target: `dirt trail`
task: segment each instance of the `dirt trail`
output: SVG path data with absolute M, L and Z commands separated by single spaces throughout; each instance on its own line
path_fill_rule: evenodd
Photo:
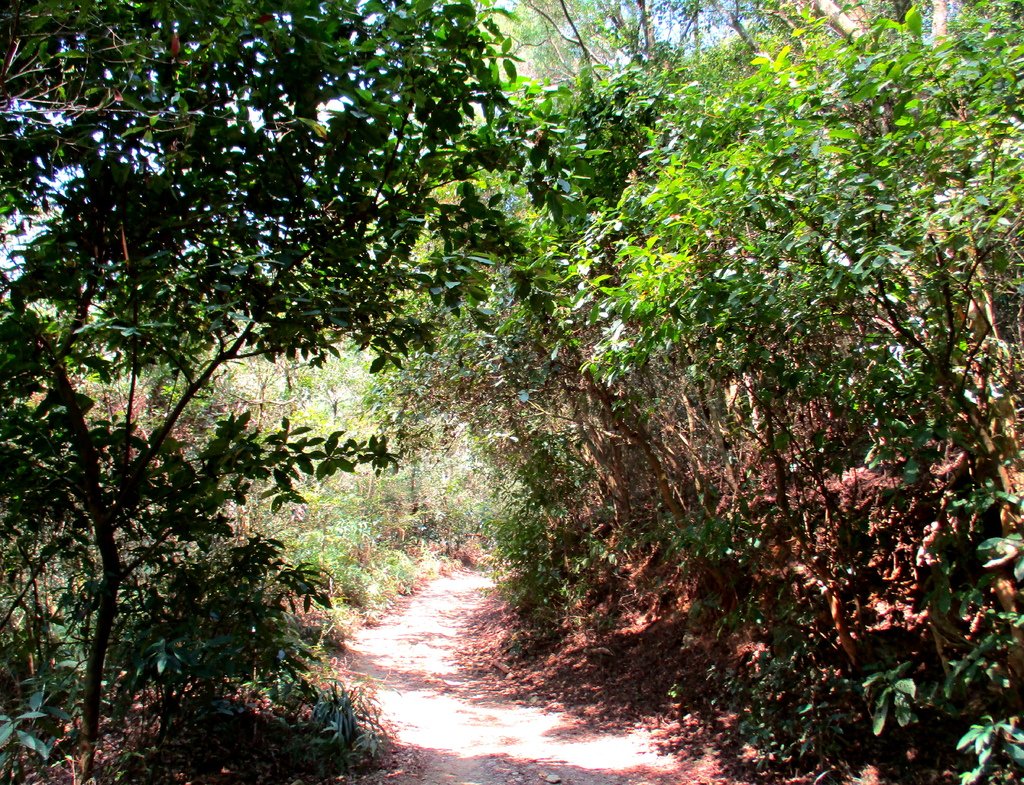
M 675 785 L 719 782 L 714 760 L 699 758 L 684 763 L 656 753 L 646 732 L 636 728 L 615 734 L 595 731 L 566 714 L 506 698 L 487 686 L 502 675 L 471 673 L 458 665 L 458 654 L 473 643 L 465 620 L 495 600 L 486 593 L 491 581 L 474 573 L 461 572 L 435 580 L 405 602 L 379 626 L 362 630 L 350 644 L 349 669 L 376 678 L 379 698 L 386 719 L 394 729 L 397 742 L 396 768 L 370 776 L 369 782 L 397 785 L 521 785 L 547 782 L 568 785 Z

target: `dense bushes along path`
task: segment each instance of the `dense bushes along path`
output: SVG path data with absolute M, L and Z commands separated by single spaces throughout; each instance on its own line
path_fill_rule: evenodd
M 379 680 L 378 695 L 387 721 L 393 724 L 398 747 L 393 770 L 369 778 L 394 785 L 501 785 L 547 781 L 575 785 L 686 785 L 690 783 L 723 783 L 713 750 L 684 765 L 656 752 L 644 731 L 628 728 L 617 734 L 594 730 L 569 715 L 496 694 L 492 683 L 503 674 L 496 668 L 493 675 L 481 675 L 458 664 L 459 654 L 475 643 L 467 621 L 497 601 L 488 591 L 491 581 L 475 573 L 462 572 L 435 580 L 411 598 L 378 627 L 364 629 L 351 644 L 350 668 Z

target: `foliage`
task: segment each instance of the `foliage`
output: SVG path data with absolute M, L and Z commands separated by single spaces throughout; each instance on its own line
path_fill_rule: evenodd
M 961 750 L 971 749 L 978 760 L 975 767 L 961 776 L 961 782 L 966 784 L 980 782 L 986 775 L 997 771 L 998 757 L 994 757 L 996 753 L 1001 751 L 1019 767 L 1024 767 L 1024 732 L 1019 728 L 1020 718 L 1014 717 L 996 721 L 987 715 L 982 717 L 980 723 L 972 725 L 969 731 L 959 740 L 957 748 Z M 1011 775 L 1005 771 L 1005 777 L 997 774 L 993 781 L 1001 781 L 1012 782 Z
M 65 734 L 66 724 L 71 718 L 62 709 L 48 704 L 46 692 L 38 691 L 29 696 L 23 711 L 14 716 L 0 715 L 0 781 L 12 783 L 22 781 L 36 762 L 44 764 L 51 758 L 55 745 Z
M 1017 528 L 1015 414 L 1019 343 L 1011 328 L 1019 276 L 1016 222 L 1010 216 L 1021 195 L 1018 135 L 1006 99 L 1020 78 L 1021 50 L 1000 39 L 934 47 L 914 40 L 912 31 L 888 44 L 832 47 L 795 59 L 785 51 L 761 61 L 761 72 L 721 97 L 686 88 L 679 92 L 674 141 L 662 148 L 657 181 L 634 188 L 612 220 L 660 228 L 617 245 L 621 269 L 612 281 L 586 276 L 612 303 L 592 367 L 611 383 L 669 352 L 684 358 L 698 397 L 712 389 L 726 425 L 725 440 L 759 455 L 733 489 L 704 475 L 702 486 L 715 484 L 714 505 L 743 504 L 733 493 L 763 494 L 759 535 L 795 579 L 821 588 L 837 645 L 853 669 L 888 660 L 883 637 L 871 644 L 871 631 L 892 629 L 879 604 L 876 621 L 849 628 L 852 605 L 883 595 L 889 608 L 904 607 L 905 626 L 930 617 L 940 647 L 984 646 L 985 630 L 953 636 L 950 601 L 974 595 L 981 608 L 993 602 L 973 593 L 1002 579 L 971 559 L 971 547 L 1001 523 L 1005 537 Z M 1002 642 L 987 650 L 1006 688 L 1004 712 L 1019 684 L 1014 599 L 986 617 Z M 877 732 L 891 707 L 902 726 L 914 718 L 910 706 L 931 703 L 904 677 L 882 688 L 879 674 L 867 680 Z M 870 574 L 870 564 L 885 552 L 914 580 L 904 583 Z M 873 485 L 879 512 L 890 507 L 886 532 L 857 498 L 856 482 Z M 980 493 L 973 517 L 959 518 L 955 512 L 964 492 Z M 942 469 L 961 454 L 967 474 Z M 933 662 L 922 646 L 917 666 Z M 922 513 L 938 520 L 923 531 Z
M 1020 267 L 1021 135 L 1015 97 L 1024 74 L 1020 37 L 983 29 L 931 41 L 922 14 L 912 10 L 902 23 L 880 20 L 868 33 L 843 42 L 811 25 L 748 69 L 684 54 L 676 71 L 666 65 L 582 76 L 575 91 L 525 84 L 516 128 L 526 144 L 505 200 L 523 223 L 524 255 L 495 265 L 484 319 L 453 319 L 436 352 L 416 358 L 424 409 L 453 413 L 479 433 L 508 503 L 492 528 L 511 594 L 547 622 L 633 609 L 648 617 L 684 607 L 694 627 L 761 647 L 731 686 L 750 708 L 742 726 L 780 761 L 840 755 L 848 723 L 896 737 L 915 722 L 972 724 L 986 713 L 1013 728 L 1024 668 L 1020 614 Z M 1009 752 L 997 764 L 1007 773 L 1015 765 Z
M 1015 2 L 957 7 L 944 34 L 944 2 L 923 11 L 904 5 L 534 2 L 520 8 L 539 47 L 522 67 L 580 76 L 573 88 L 522 79 L 493 16 L 468 2 L 107 3 L 22 0 L 0 12 L 4 61 L 0 77 L 0 341 L 0 620 L 0 693 L 11 708 L 0 720 L 0 760 L 13 777 L 78 745 L 81 774 L 92 774 L 101 721 L 145 695 L 161 726 L 261 685 L 301 682 L 310 644 L 297 634 L 291 611 L 335 598 L 372 613 L 413 583 L 418 553 L 463 554 L 485 520 L 509 594 L 546 626 L 680 613 L 694 631 L 734 643 L 732 690 L 746 734 L 777 761 L 828 760 L 846 752 L 845 726 L 899 738 L 914 724 L 953 723 L 977 762 L 964 781 L 1013 776 L 1020 761 L 1020 692 L 1024 684 L 1021 403 L 1023 155 L 1019 102 L 1024 62 Z M 354 694 L 334 686 L 314 700 L 324 742 L 345 762 L 372 714 Z M 405 466 L 375 432 L 382 420 L 396 436 Z
M 372 697 L 360 688 L 348 688 L 337 682 L 333 682 L 319 689 L 311 714 L 311 722 L 321 733 L 323 746 L 332 754 L 337 756 L 343 769 L 350 770 L 354 764 L 377 756 L 380 751 L 383 734 L 378 708 Z
M 414 434 L 394 430 L 390 443 L 401 448 L 398 461 L 383 471 L 367 466 L 352 466 L 352 471 L 330 474 L 315 471 L 295 478 L 294 486 L 302 501 L 277 505 L 265 496 L 269 482 L 255 483 L 241 502 L 233 502 L 229 509 L 235 533 L 277 540 L 288 562 L 310 565 L 318 574 L 318 585 L 332 606 L 299 613 L 298 634 L 315 656 L 329 655 L 359 623 L 380 617 L 398 596 L 409 593 L 423 579 L 455 563 L 475 563 L 481 556 L 480 522 L 488 517 L 491 503 L 478 473 L 479 465 L 458 435 L 422 427 Z M 309 428 L 308 436 L 326 437 L 341 428 L 358 442 L 378 438 L 374 433 L 390 427 L 385 409 L 387 373 L 370 374 L 371 355 L 344 344 L 320 366 L 282 359 L 273 364 L 254 360 L 234 365 L 214 386 L 209 396 L 228 411 L 249 412 L 258 429 L 285 417 L 296 427 Z
M 881 735 L 891 711 L 898 724 L 903 727 L 917 720 L 911 708 L 917 696 L 917 688 L 913 679 L 907 676 L 912 663 L 903 663 L 896 668 L 874 674 L 864 681 L 864 687 L 872 704 L 873 728 L 875 735 Z
M 112 693 L 156 683 L 180 697 L 199 679 L 214 690 L 243 671 L 263 675 L 290 664 L 281 615 L 292 602 L 321 599 L 311 572 L 283 561 L 280 542 L 234 530 L 228 510 L 259 488 L 276 508 L 299 501 L 298 476 L 391 463 L 383 441 L 312 433 L 287 421 L 258 431 L 249 412 L 227 411 L 208 395 L 216 378 L 241 358 L 298 357 L 320 364 L 344 335 L 387 360 L 427 340 L 430 328 L 407 309 L 409 292 L 440 287 L 453 305 L 462 293 L 449 291 L 471 273 L 462 253 L 486 246 L 501 218 L 477 199 L 468 178 L 499 160 L 490 126 L 502 106 L 497 28 L 470 3 L 306 2 L 263 4 L 68 3 L 37 0 L 7 5 L 0 15 L 4 52 L 0 138 L 0 205 L 5 241 L 0 283 L 0 455 L 0 535 L 7 586 L 2 644 L 11 687 L 68 659 L 80 664 L 82 691 L 76 707 L 82 773 L 91 774 L 108 681 Z M 437 239 L 430 258 L 413 254 L 426 227 Z M 463 182 L 462 197 L 438 199 L 438 187 Z M 167 609 L 161 597 L 177 595 L 182 603 Z
M 797 629 L 783 622 L 772 629 L 773 646 L 756 648 L 743 663 L 738 672 L 724 680 L 740 713 L 738 730 L 760 753 L 759 765 L 794 765 L 811 761 L 819 763 L 842 760 L 854 742 L 849 731 L 858 718 L 855 706 L 860 686 L 810 648 L 798 644 Z

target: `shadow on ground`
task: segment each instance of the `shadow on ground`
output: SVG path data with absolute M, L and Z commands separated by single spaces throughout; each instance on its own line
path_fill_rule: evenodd
M 400 783 L 499 785 L 544 781 L 580 785 L 694 785 L 698 783 L 736 785 L 752 781 L 734 775 L 715 747 L 706 743 L 668 756 L 657 751 L 651 727 L 634 721 L 635 713 L 613 715 L 606 701 L 569 701 L 550 684 L 532 684 L 525 671 L 511 670 L 511 679 L 505 676 L 505 665 L 493 650 L 501 618 L 500 603 L 486 592 L 489 583 L 479 576 L 460 574 L 434 583 L 403 603 L 381 627 L 362 631 L 354 642 L 348 668 L 375 678 L 378 697 L 399 741 L 389 771 L 373 775 L 372 781 Z M 587 673 L 578 673 L 573 697 L 594 695 L 586 685 Z

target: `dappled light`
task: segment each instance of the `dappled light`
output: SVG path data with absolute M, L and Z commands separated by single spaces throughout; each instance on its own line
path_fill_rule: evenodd
M 1023 0 L 734 0 L 10 0 L 0 3 L 0 785 L 515 785 L 1016 785 L 1024 774 L 1024 8 Z
M 348 669 L 370 676 L 386 718 L 395 725 L 397 744 L 413 756 L 409 773 L 387 779 L 395 783 L 471 782 L 488 785 L 556 777 L 568 785 L 615 785 L 645 782 L 660 785 L 695 782 L 718 771 L 714 757 L 682 768 L 674 758 L 657 754 L 647 733 L 623 723 L 617 731 L 595 730 L 568 714 L 505 697 L 485 685 L 507 677 L 496 665 L 490 673 L 470 670 L 459 663 L 460 651 L 476 644 L 466 621 L 486 603 L 495 604 L 492 581 L 477 574 L 461 572 L 436 580 L 405 602 L 396 614 L 378 627 L 363 629 L 352 643 Z

